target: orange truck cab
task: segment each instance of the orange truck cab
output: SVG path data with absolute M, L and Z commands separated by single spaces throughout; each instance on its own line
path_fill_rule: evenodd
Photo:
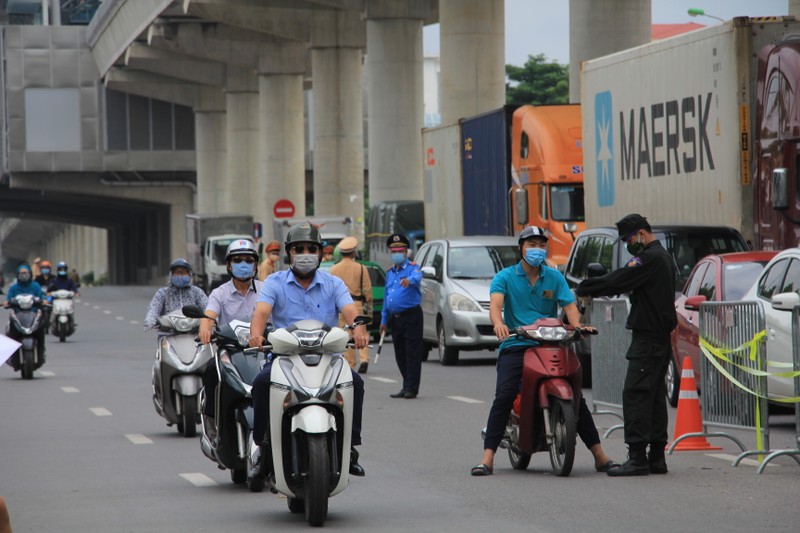
M 565 264 L 576 234 L 585 229 L 581 111 L 579 104 L 569 105 L 536 106 L 526 105 L 520 107 L 513 113 L 511 146 L 512 182 L 510 197 L 513 224 L 515 233 L 519 232 L 523 227 L 533 225 L 546 229 L 549 234 L 549 261 L 556 266 Z

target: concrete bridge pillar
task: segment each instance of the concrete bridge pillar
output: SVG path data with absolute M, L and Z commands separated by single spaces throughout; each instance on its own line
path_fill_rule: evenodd
M 459 119 L 497 108 L 505 104 L 505 87 L 504 0 L 439 0 L 441 67 L 441 94 L 440 105 L 443 124 L 451 124 Z
M 429 15 L 429 1 L 417 0 L 399 2 L 395 0 L 373 0 L 366 5 L 368 124 L 369 197 L 370 206 L 388 200 L 423 200 L 421 144 L 424 108 L 423 99 L 423 68 L 422 35 L 423 19 Z
M 316 11 L 312 16 L 311 50 L 313 85 L 313 110 L 312 139 L 314 178 L 314 215 L 344 215 L 352 217 L 357 238 L 362 242 L 364 237 L 364 156 L 363 126 L 362 51 L 365 45 L 365 29 L 360 13 L 345 11 Z
M 569 97 L 571 103 L 579 103 L 581 99 L 580 86 L 580 65 L 584 61 L 651 42 L 651 30 L 652 8 L 650 1 L 632 0 L 570 0 L 569 7 L 570 30 L 569 35 Z
M 197 177 L 196 212 L 203 213 L 216 213 L 224 211 L 225 188 L 227 183 L 226 176 L 227 165 L 226 120 L 226 98 L 221 88 L 212 87 L 198 89 L 197 101 L 194 108 L 195 126 L 195 150 L 197 162 Z
M 254 72 L 238 67 L 228 65 L 226 84 L 226 172 L 224 182 L 224 194 L 223 211 L 233 213 L 245 213 L 253 215 L 256 221 L 263 221 L 263 209 L 259 191 L 253 189 L 252 184 L 256 182 L 258 171 L 258 157 L 259 125 L 258 110 L 259 100 L 257 79 Z
M 273 206 L 278 199 L 289 199 L 295 206 L 295 217 L 306 216 L 305 183 L 305 137 L 303 77 L 307 62 L 307 47 L 305 43 L 287 43 L 267 46 L 259 61 L 259 113 L 261 197 L 265 212 L 262 221 L 266 234 L 271 237 Z

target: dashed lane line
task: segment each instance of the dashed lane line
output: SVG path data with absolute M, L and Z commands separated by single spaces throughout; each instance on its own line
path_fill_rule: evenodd
M 136 320 L 132 320 L 131 319 L 130 324 L 134 325 L 138 325 L 139 323 L 140 322 Z
M 97 416 L 111 416 L 112 414 L 110 411 L 105 408 L 99 407 L 95 407 L 91 408 L 88 408 Z
M 481 404 L 486 402 L 479 400 L 461 396 L 447 396 L 447 398 L 469 404 Z
M 54 377 L 56 374 L 54 372 L 50 371 L 37 371 L 38 374 L 43 377 Z
M 109 310 L 104 310 L 103 313 L 107 315 L 110 315 L 112 312 Z
M 218 484 L 213 480 L 207 476 L 201 473 L 183 473 L 179 475 L 188 481 L 195 486 L 198 487 L 217 486 Z
M 398 381 L 393 379 L 381 377 L 374 376 L 370 376 L 369 379 L 380 382 L 385 383 L 397 383 Z
M 61 387 L 62 391 L 63 391 L 66 393 L 76 393 L 80 392 L 78 388 L 70 386 L 66 387 Z
M 152 440 L 144 435 L 140 434 L 125 434 L 125 437 L 134 444 L 152 444 L 153 442 Z
M 121 316 L 116 316 L 115 318 L 120 321 L 125 320 L 125 318 Z

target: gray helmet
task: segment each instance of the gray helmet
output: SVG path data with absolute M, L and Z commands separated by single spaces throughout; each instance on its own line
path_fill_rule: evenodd
M 181 267 L 187 269 L 191 274 L 192 268 L 190 264 L 186 259 L 180 258 L 175 258 L 170 265 L 169 269 L 170 273 L 177 268 Z
M 258 261 L 258 251 L 256 246 L 252 241 L 245 239 L 237 239 L 230 243 L 227 249 L 225 258 L 227 262 L 232 256 L 239 255 L 251 255 Z
M 304 221 L 292 226 L 287 233 L 285 244 L 285 248 L 287 255 L 292 244 L 303 242 L 315 243 L 322 246 L 322 241 L 321 236 L 317 227 L 306 221 Z
M 533 237 L 538 237 L 543 239 L 547 242 L 548 238 L 544 229 L 534 226 L 528 226 L 521 231 L 518 237 L 518 244 L 520 245 L 526 240 Z

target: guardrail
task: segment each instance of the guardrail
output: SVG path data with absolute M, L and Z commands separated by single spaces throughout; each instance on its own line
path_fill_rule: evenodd
M 631 332 L 625 328 L 628 314 L 627 300 L 598 298 L 592 301 L 588 325 L 596 326 L 599 333 L 591 338 L 592 380 L 592 413 L 597 414 L 609 414 L 622 419 L 622 394 L 627 368 L 626 353 L 631 340 Z M 622 423 L 610 427 L 602 437 L 607 438 L 613 431 L 624 428 Z M 598 411 L 597 406 L 607 408 Z

